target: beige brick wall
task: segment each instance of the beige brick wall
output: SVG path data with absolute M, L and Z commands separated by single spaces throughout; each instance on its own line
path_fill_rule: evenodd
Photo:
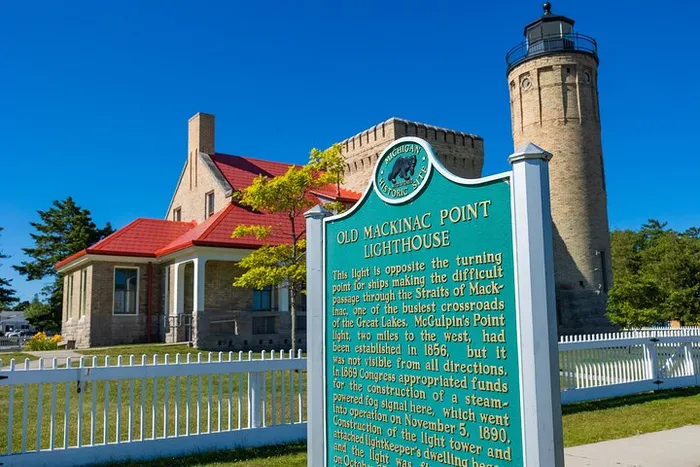
M 605 315 L 605 295 L 602 291 L 603 283 L 612 284 L 609 235 L 597 89 L 597 63 L 591 55 L 580 53 L 559 53 L 549 56 L 531 59 L 515 67 L 508 75 L 511 105 L 513 138 L 515 149 L 529 141 L 552 153 L 553 157 L 549 165 L 552 215 L 554 224 L 555 271 L 561 332 L 584 332 L 610 327 Z M 606 268 L 602 269 L 601 255 L 595 252 L 604 252 Z
M 148 284 L 148 264 L 124 262 L 115 263 L 98 261 L 85 266 L 88 272 L 86 314 L 78 320 L 80 269 L 69 272 L 64 278 L 64 290 L 66 290 L 68 274 L 74 277 L 73 303 L 73 313 L 68 316 L 67 299 L 64 292 L 64 321 L 62 331 L 65 340 L 74 340 L 77 348 L 147 342 Z M 114 270 L 116 266 L 123 267 L 135 267 L 139 269 L 139 295 L 137 315 L 113 315 L 113 302 Z M 153 265 L 151 320 L 152 341 L 159 341 L 160 324 L 162 309 L 163 279 L 161 266 Z
M 434 149 L 439 160 L 454 173 L 465 178 L 477 178 L 481 176 L 484 158 L 484 150 L 483 139 L 474 135 L 395 118 L 391 118 L 340 143 L 342 148 L 342 153 L 347 161 L 344 186 L 355 191 L 364 192 L 371 180 L 375 163 L 382 151 L 393 141 L 405 136 L 416 136 L 424 139 L 430 143 Z

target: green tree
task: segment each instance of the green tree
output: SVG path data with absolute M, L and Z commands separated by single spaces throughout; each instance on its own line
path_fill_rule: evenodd
M 667 224 L 655 220 L 651 220 L 638 231 L 613 231 L 611 237 L 611 243 L 615 283 L 609 294 L 608 301 L 608 315 L 612 322 L 624 327 L 635 327 L 652 325 L 662 321 L 677 320 L 682 324 L 697 324 L 700 320 L 700 237 L 697 228 L 691 228 L 682 233 L 667 228 Z
M 338 189 L 342 181 L 344 165 L 337 162 L 341 158 L 339 144 L 324 151 L 312 150 L 308 164 L 301 167 L 291 166 L 285 174 L 272 178 L 261 176 L 256 177 L 251 185 L 238 195 L 240 204 L 256 211 L 271 214 L 281 214 L 289 224 L 289 237 L 285 243 L 277 245 L 266 244 L 246 256 L 239 264 L 245 271 L 241 276 L 235 279 L 233 286 L 260 289 L 270 286 L 285 286 L 289 289 L 292 351 L 296 351 L 296 328 L 297 296 L 305 290 L 306 270 L 304 230 L 298 225 L 303 213 L 315 204 L 311 192 L 325 185 L 334 184 Z M 233 239 L 251 235 L 260 240 L 266 240 L 274 227 L 270 225 L 238 225 L 231 235 Z M 340 209 L 340 206 L 332 206 L 332 209 Z
M 13 304 L 19 300 L 16 295 L 15 290 L 11 286 L 11 280 L 0 276 L 0 310 L 10 308 Z M 6 255 L 0 249 L 0 259 L 5 259 L 9 257 Z M 4 229 L 0 226 L 0 233 Z
M 36 232 L 30 234 L 35 246 L 31 248 L 24 248 L 23 253 L 33 259 L 12 267 L 29 280 L 53 279 L 41 292 L 46 299 L 46 306 L 43 313 L 36 312 L 30 322 L 43 329 L 55 331 L 60 330 L 63 292 L 60 278 L 54 266 L 57 262 L 90 246 L 114 231 L 108 222 L 103 228 L 98 228 L 93 221 L 89 211 L 78 206 L 70 196 L 63 201 L 55 200 L 47 211 L 37 211 L 41 222 L 30 222 Z M 43 323 L 43 327 L 38 324 Z
M 41 330 L 51 330 L 56 331 L 56 327 L 50 302 L 46 303 L 42 302 L 36 294 L 23 312 L 24 316 L 32 325 Z

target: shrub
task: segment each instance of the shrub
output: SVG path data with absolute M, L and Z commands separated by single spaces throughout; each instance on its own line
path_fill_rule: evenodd
M 51 337 L 48 337 L 44 332 L 40 332 L 32 336 L 26 344 L 26 349 L 32 351 L 55 350 L 58 348 L 58 344 L 63 338 L 58 334 Z

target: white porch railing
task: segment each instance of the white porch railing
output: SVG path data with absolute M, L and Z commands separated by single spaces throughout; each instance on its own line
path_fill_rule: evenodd
M 647 391 L 700 385 L 700 328 L 685 329 L 649 329 L 599 335 L 579 336 L 564 336 L 559 343 L 559 360 L 562 403 L 567 403 L 633 394 Z
M 306 438 L 305 405 L 306 359 L 282 352 L 262 353 L 260 359 L 252 359 L 252 351 L 245 361 L 241 352 L 210 354 L 204 360 L 201 355 L 165 356 L 165 363 L 145 357 L 112 360 L 108 357 L 84 357 L 75 362 L 68 359 L 62 368 L 54 358 L 49 368 L 44 368 L 42 360 L 33 370 L 28 360 L 20 369 L 12 362 L 9 370 L 0 371 L 0 450 L 0 466 L 78 465 L 124 459 L 143 459 L 184 454 L 192 451 L 277 444 Z

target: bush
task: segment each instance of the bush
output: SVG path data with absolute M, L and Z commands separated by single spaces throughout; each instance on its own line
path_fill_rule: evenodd
M 55 350 L 58 348 L 58 343 L 63 339 L 59 334 L 49 337 L 43 332 L 40 332 L 32 336 L 26 344 L 26 349 L 32 351 Z

